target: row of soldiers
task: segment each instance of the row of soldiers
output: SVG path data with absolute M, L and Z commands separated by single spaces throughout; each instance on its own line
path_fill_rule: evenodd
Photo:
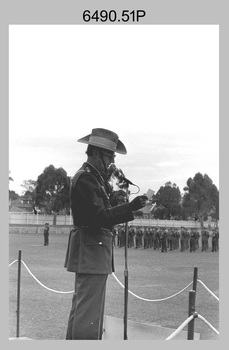
M 198 229 L 194 228 L 188 229 L 184 227 L 179 228 L 165 227 L 128 227 L 128 248 L 134 247 L 135 249 L 142 248 L 146 249 L 150 248 L 164 252 L 177 250 L 184 251 L 188 250 L 191 252 L 201 249 L 201 251 L 205 251 L 209 250 L 209 239 L 211 236 L 211 246 L 212 252 L 219 250 L 219 232 L 217 228 L 211 230 L 203 229 L 202 232 L 201 239 L 200 238 L 200 234 Z M 124 247 L 126 238 L 125 227 L 119 226 L 113 229 L 113 242 L 114 246 L 119 247 Z M 200 247 L 200 240 L 202 245 Z

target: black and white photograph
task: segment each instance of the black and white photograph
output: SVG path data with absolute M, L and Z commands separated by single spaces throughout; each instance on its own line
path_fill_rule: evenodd
M 81 9 L 83 24 L 10 23 L 8 29 L 8 77 L 9 109 L 8 128 L 9 148 L 8 167 L 9 189 L 8 222 L 8 266 L 8 298 L 9 340 L 219 340 L 219 259 L 221 231 L 219 208 L 220 76 L 220 26 L 216 23 L 155 24 L 147 22 L 147 9 L 142 6 L 122 9 L 108 6 L 104 9 L 95 6 Z

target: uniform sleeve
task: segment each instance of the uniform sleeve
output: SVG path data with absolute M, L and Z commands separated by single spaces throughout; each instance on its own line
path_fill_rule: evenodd
M 73 217 L 75 211 L 76 220 L 78 225 L 86 225 L 100 227 L 104 227 L 111 228 L 113 225 L 134 220 L 130 204 L 126 203 L 121 205 L 110 208 L 106 208 L 104 204 L 104 194 L 101 186 L 95 177 L 90 173 L 85 173 L 81 175 L 72 191 L 72 197 Z

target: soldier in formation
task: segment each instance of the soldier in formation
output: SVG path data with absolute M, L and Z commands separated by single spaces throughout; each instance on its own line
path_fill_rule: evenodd
M 209 233 L 207 229 L 205 227 L 202 231 L 202 251 L 207 251 L 208 249 L 208 245 Z
M 184 227 L 181 227 L 180 240 L 180 244 L 181 246 L 180 251 L 185 251 L 186 247 L 186 242 L 185 244 L 186 240 L 186 231 Z
M 196 250 L 196 240 L 195 233 L 193 229 L 191 229 L 190 240 L 190 252 L 195 252 Z
M 216 252 L 217 251 L 219 247 L 218 246 L 219 232 L 215 227 L 212 232 L 212 252 Z
M 167 238 L 168 230 L 166 229 L 162 229 L 160 233 L 161 247 L 161 252 L 167 252 L 167 240 L 166 242 Z
M 215 227 L 210 235 L 209 231 L 205 227 L 203 231 L 200 240 L 200 234 L 198 228 L 192 228 L 188 229 L 182 226 L 181 228 L 167 227 L 137 227 L 130 226 L 128 229 L 128 248 L 135 248 L 150 249 L 157 250 L 163 252 L 180 250 L 181 252 L 188 251 L 193 252 L 201 250 L 202 251 L 209 251 L 209 238 L 211 241 L 212 251 L 217 251 L 218 249 L 219 231 Z M 113 237 L 114 246 L 121 247 L 125 246 L 125 226 L 118 226 L 114 231 L 115 238 Z M 201 246 L 198 244 L 201 239 Z

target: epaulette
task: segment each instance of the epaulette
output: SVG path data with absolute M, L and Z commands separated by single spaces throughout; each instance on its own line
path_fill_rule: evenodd
M 91 173 L 91 169 L 89 167 L 85 167 L 85 169 L 84 170 L 89 173 L 90 171 Z
M 83 169 L 79 169 L 81 170 L 78 170 L 76 174 L 74 176 L 71 183 L 71 187 L 75 186 L 78 179 L 79 179 L 80 175 L 81 175 L 86 171 Z

